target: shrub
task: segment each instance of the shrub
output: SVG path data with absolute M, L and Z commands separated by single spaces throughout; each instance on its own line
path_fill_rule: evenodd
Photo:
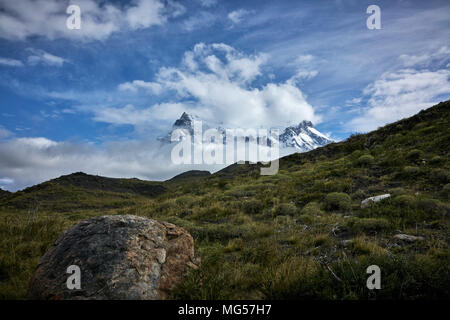
M 408 195 L 401 195 L 394 198 L 394 203 L 399 206 L 406 207 L 414 207 L 416 199 L 412 196 Z
M 363 233 L 361 232 L 370 233 L 387 231 L 391 230 L 392 226 L 387 219 L 381 218 L 355 218 L 348 219 L 347 225 L 353 233 Z
M 297 214 L 298 212 L 298 208 L 294 205 L 290 203 L 282 203 L 275 208 L 274 213 L 275 216 L 282 215 L 288 215 L 293 216 Z
M 406 177 L 412 177 L 417 176 L 420 171 L 421 170 L 417 167 L 413 166 L 405 166 L 403 169 L 403 175 Z
M 314 218 L 310 215 L 306 214 L 303 214 L 299 216 L 298 219 L 299 222 L 305 224 L 310 224 L 314 222 Z
M 250 214 L 256 214 L 261 213 L 264 207 L 263 204 L 260 200 L 250 200 L 248 201 L 244 201 L 242 204 L 242 209 L 245 213 Z
M 418 199 L 416 203 L 418 208 L 424 211 L 429 214 L 442 215 L 446 213 L 447 209 L 445 205 L 439 201 L 438 200 L 430 199 Z
M 450 183 L 446 184 L 442 189 L 441 192 L 441 196 L 445 198 L 449 198 L 450 196 Z
M 244 247 L 244 241 L 240 238 L 230 239 L 224 250 L 226 252 L 233 252 L 242 250 Z
M 409 161 L 414 162 L 420 159 L 422 154 L 422 152 L 421 151 L 417 149 L 413 149 L 407 153 L 406 157 Z
M 448 170 L 438 168 L 440 169 L 433 169 L 431 172 L 430 176 L 430 180 L 434 183 L 438 183 L 445 184 L 449 183 L 450 179 L 450 173 Z
M 319 215 L 323 214 L 323 212 L 320 208 L 320 204 L 317 202 L 310 202 L 302 208 L 301 213 L 303 215 Z
M 430 164 L 434 165 L 438 165 L 443 163 L 444 161 L 445 160 L 441 157 L 439 156 L 435 156 L 431 158 L 429 162 L 430 162 Z
M 325 209 L 328 210 L 346 210 L 350 209 L 351 205 L 351 199 L 349 195 L 345 193 L 335 192 L 328 194 L 325 198 Z
M 361 200 L 367 198 L 367 195 L 365 191 L 361 189 L 359 189 L 353 193 L 352 196 L 354 199 L 358 199 Z
M 359 157 L 357 162 L 358 164 L 359 165 L 365 167 L 370 166 L 374 161 L 374 157 L 370 155 L 363 155 Z
M 242 188 L 239 188 L 235 189 L 229 190 L 224 193 L 227 196 L 229 196 L 237 198 L 250 197 L 255 195 L 255 191 Z
M 358 237 L 351 241 L 349 245 L 349 249 L 355 254 L 362 255 L 374 255 L 381 256 L 385 254 L 386 254 L 386 250 L 379 246 L 375 243 L 367 241 L 368 240 L 361 237 Z
M 399 195 L 403 195 L 407 192 L 406 191 L 405 189 L 401 187 L 396 187 L 398 188 L 394 188 L 389 191 L 395 196 Z
M 320 246 L 324 246 L 332 242 L 328 234 L 319 234 L 315 236 L 309 241 L 312 241 L 312 245 L 315 247 Z

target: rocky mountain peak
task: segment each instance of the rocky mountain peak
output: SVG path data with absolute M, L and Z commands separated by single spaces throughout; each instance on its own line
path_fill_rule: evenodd
M 175 121 L 173 125 L 173 128 L 191 128 L 192 126 L 193 117 L 185 112 L 184 111 L 180 118 Z
M 305 152 L 325 145 L 333 141 L 315 129 L 312 122 L 308 120 L 303 120 L 298 125 L 290 126 L 281 131 L 282 133 L 279 138 L 280 142 L 280 147 L 285 148 L 295 148 L 299 152 Z M 193 132 L 193 123 L 194 119 L 202 120 L 201 119 L 184 111 L 180 118 L 175 121 L 170 132 L 165 136 L 157 138 L 160 142 L 169 143 L 172 142 L 170 138 L 173 131 L 177 129 L 187 129 L 191 135 Z M 220 132 L 226 132 L 222 127 L 210 123 L 206 123 L 203 121 L 204 128 L 212 128 L 216 127 Z

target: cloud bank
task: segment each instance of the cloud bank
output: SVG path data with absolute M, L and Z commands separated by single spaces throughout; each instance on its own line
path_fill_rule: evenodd
M 314 108 L 308 103 L 305 96 L 296 85 L 296 77 L 308 78 L 316 74 L 295 74 L 292 78 L 280 83 L 267 82 L 258 86 L 254 84 L 263 76 L 263 69 L 268 57 L 265 53 L 249 55 L 243 53 L 228 45 L 221 43 L 209 44 L 200 43 L 195 45 L 193 49 L 184 53 L 182 61 L 179 67 L 161 67 L 153 82 L 148 82 L 141 80 L 136 80 L 120 84 L 117 89 L 137 94 L 164 95 L 170 97 L 168 101 L 142 109 L 129 105 L 121 108 L 93 108 L 94 120 L 117 124 L 135 124 L 150 123 L 161 119 L 161 114 L 173 116 L 172 121 L 184 112 L 200 115 L 202 119 L 213 122 L 220 121 L 224 126 L 248 128 L 287 126 L 306 120 L 316 122 L 320 121 L 320 117 L 314 112 Z
M 450 51 L 447 47 L 443 47 L 433 53 L 425 53 L 422 55 L 401 55 L 399 58 L 405 66 L 410 67 L 384 73 L 381 77 L 366 87 L 363 92 L 364 95 L 367 99 L 366 107 L 362 110 L 361 114 L 350 121 L 350 127 L 359 132 L 365 132 L 377 129 L 379 127 L 413 115 L 417 113 L 421 110 L 432 106 L 447 98 L 450 93 L 450 71 L 446 65 L 449 58 L 448 54 Z M 434 70 L 428 68 L 432 62 L 435 66 Z

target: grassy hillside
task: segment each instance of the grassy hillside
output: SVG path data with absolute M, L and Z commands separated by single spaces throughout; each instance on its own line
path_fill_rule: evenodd
M 0 207 L 8 209 L 14 209 L 33 210 L 37 207 L 44 211 L 72 212 L 78 210 L 94 209 L 117 208 L 128 206 L 135 203 L 136 199 L 159 196 L 168 190 L 159 182 L 152 182 L 135 179 L 120 179 L 89 175 L 84 173 L 78 172 L 51 180 L 15 193 L 10 193 L 2 198 L 0 198 Z
M 0 188 L 0 199 L 7 197 L 10 195 L 10 192 L 3 190 Z
M 411 118 L 402 120 L 365 135 L 355 135 L 344 141 L 305 153 L 281 158 L 279 174 L 272 176 L 260 176 L 258 165 L 234 165 L 212 175 L 190 175 L 160 184 L 147 182 L 165 192 L 145 196 L 130 185 L 105 190 L 84 185 L 86 178 L 64 179 L 64 183 L 52 181 L 10 196 L 0 201 L 0 298 L 24 298 L 28 281 L 39 259 L 61 232 L 81 220 L 95 215 L 114 214 L 134 214 L 172 222 L 188 229 L 196 240 L 196 248 L 202 259 L 202 268 L 190 273 L 174 298 L 203 299 L 391 299 L 448 298 L 450 289 L 449 213 L 450 171 L 449 153 L 450 132 L 449 127 L 450 105 L 448 101 L 423 111 Z M 366 267 L 377 264 L 382 271 L 381 290 L 368 290 L 366 286 Z M 365 208 L 360 208 L 361 199 L 389 192 L 393 197 Z M 399 233 L 420 236 L 423 240 L 407 241 L 396 238 Z

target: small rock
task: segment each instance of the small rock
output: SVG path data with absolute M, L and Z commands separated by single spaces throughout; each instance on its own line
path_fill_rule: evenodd
M 392 195 L 388 194 L 382 194 L 384 195 L 380 195 L 371 197 L 364 199 L 361 203 L 361 208 L 365 208 L 369 206 L 371 203 L 378 202 L 382 200 L 390 197 Z
M 423 241 L 424 239 L 424 238 L 420 236 L 416 236 L 404 234 L 398 234 L 394 236 L 394 238 L 400 240 L 410 242 L 419 241 Z
M 343 246 L 347 246 L 353 241 L 351 240 L 342 240 L 342 242 L 341 242 Z

